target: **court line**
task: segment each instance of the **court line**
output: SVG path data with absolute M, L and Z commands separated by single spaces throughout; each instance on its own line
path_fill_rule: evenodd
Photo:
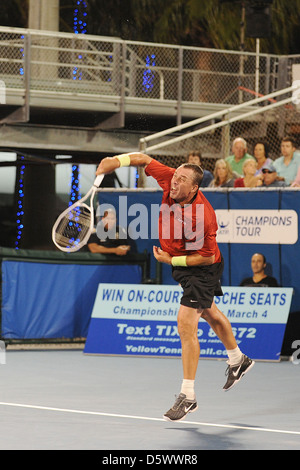
M 43 406 L 22 404 L 5 402 L 0 402 L 0 406 L 16 407 L 23 408 L 39 410 L 48 411 L 78 414 L 108 417 L 130 419 L 138 420 L 153 421 L 167 423 L 169 423 L 162 418 L 154 418 L 142 416 L 128 415 L 121 414 L 90 411 L 78 410 L 62 408 L 49 407 Z M 294 431 L 275 429 L 259 427 L 224 424 L 212 423 L 199 422 L 195 421 L 191 421 L 184 420 L 175 424 L 189 424 L 207 427 L 212 427 L 229 429 L 242 430 L 274 433 L 294 435 L 300 435 L 300 431 Z

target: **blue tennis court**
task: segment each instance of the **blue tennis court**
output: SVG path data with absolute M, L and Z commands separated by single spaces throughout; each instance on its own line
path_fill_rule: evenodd
M 6 363 L 0 366 L 0 415 L 2 430 L 0 444 L 0 450 L 100 450 L 107 456 L 107 450 L 116 451 L 166 450 L 173 454 L 177 451 L 224 450 L 273 450 L 295 450 L 300 448 L 300 424 L 299 391 L 300 366 L 287 361 L 277 363 L 257 362 L 255 366 L 234 389 L 226 393 L 222 391 L 225 380 L 226 361 L 200 359 L 198 371 L 196 389 L 199 408 L 195 413 L 188 415 L 185 421 L 174 423 L 164 421 L 161 416 L 173 403 L 182 379 L 181 359 L 96 356 L 85 355 L 81 350 L 7 350 Z

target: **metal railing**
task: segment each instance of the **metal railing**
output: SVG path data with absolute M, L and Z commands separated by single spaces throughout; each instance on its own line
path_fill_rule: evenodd
M 139 147 L 141 151 L 151 153 L 160 149 L 168 147 L 172 145 L 215 130 L 221 128 L 238 121 L 243 121 L 259 114 L 263 114 L 278 107 L 282 107 L 295 101 L 296 97 L 290 94 L 296 91 L 296 86 L 292 86 L 285 89 L 274 92 L 262 97 L 253 100 L 247 103 L 243 103 L 198 119 L 193 120 L 181 125 L 176 126 L 140 139 Z M 176 137 L 171 138 L 162 142 L 157 143 L 151 146 L 146 146 L 149 142 L 154 141 L 166 136 L 174 134 L 193 127 L 198 126 L 202 123 L 217 120 L 221 120 L 216 123 L 208 125 L 204 127 Z M 257 107 L 257 105 L 267 102 L 271 103 L 266 107 Z M 286 98 L 284 98 L 277 101 L 273 98 L 280 98 L 286 95 L 290 95 Z M 241 111 L 241 113 L 235 116 L 230 115 L 239 111 Z M 249 110 L 245 112 L 248 107 Z
M 204 169 L 214 172 L 216 160 L 220 158 L 225 158 L 232 153 L 232 142 L 237 137 L 242 137 L 247 141 L 248 153 L 254 155 L 254 148 L 257 142 L 265 142 L 268 157 L 275 159 L 281 155 L 280 151 L 281 141 L 287 134 L 298 138 L 300 122 L 300 83 L 295 81 L 292 86 L 269 94 L 246 103 L 234 106 L 227 109 L 165 130 L 140 139 L 139 144 L 139 150 L 153 156 L 171 167 L 176 167 L 185 162 L 188 154 L 192 151 L 199 151 L 202 156 L 201 161 Z M 151 187 L 155 182 L 146 177 L 142 168 L 139 172 L 139 185 L 143 187 Z
M 201 48 L 196 48 L 161 44 L 126 41 L 117 38 L 3 27 L 0 27 L 0 79 L 5 83 L 8 104 L 19 104 L 25 97 L 29 103 L 44 99 L 69 100 L 69 103 L 81 96 L 83 108 L 97 99 L 115 104 L 142 103 L 146 105 L 146 110 L 162 103 L 171 104 L 177 113 L 177 123 L 181 122 L 182 111 L 185 104 L 193 105 L 198 109 L 206 105 L 217 104 L 222 108 L 253 100 L 253 93 L 265 95 L 278 90 L 278 81 L 286 81 L 284 87 L 291 84 L 291 64 L 300 62 L 300 58 L 296 56 L 284 58 L 284 71 L 281 66 L 282 57 L 273 55 L 259 54 L 259 77 L 257 73 L 257 54 L 251 53 Z

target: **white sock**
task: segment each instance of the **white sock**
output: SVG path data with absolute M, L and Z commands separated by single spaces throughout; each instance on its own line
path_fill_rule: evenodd
M 237 365 L 242 361 L 243 354 L 240 350 L 238 346 L 235 349 L 231 350 L 227 350 L 227 354 L 229 359 L 228 363 L 232 366 Z
M 195 399 L 194 384 L 195 380 L 183 379 L 181 389 L 181 393 L 185 394 L 187 398 L 193 400 Z

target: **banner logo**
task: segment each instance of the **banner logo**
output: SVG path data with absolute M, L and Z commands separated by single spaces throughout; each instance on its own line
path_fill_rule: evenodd
M 298 216 L 295 210 L 215 210 L 219 228 L 217 235 L 217 243 L 237 243 L 270 244 L 295 244 L 298 240 Z

